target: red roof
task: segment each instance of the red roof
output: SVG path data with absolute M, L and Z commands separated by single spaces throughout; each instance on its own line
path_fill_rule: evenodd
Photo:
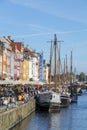
M 28 54 L 32 57 L 36 57 L 37 58 L 36 54 L 28 48 L 26 48 L 28 47 L 24 48 L 24 52 L 28 52 Z
M 15 42 L 13 41 L 10 43 L 12 47 L 12 51 L 15 52 L 16 50 L 16 49 L 20 51 L 21 53 L 22 47 L 22 42 Z

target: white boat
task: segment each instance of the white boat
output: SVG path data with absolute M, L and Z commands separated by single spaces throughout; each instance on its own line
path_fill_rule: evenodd
M 54 72 L 54 92 L 51 88 L 51 84 L 50 86 L 51 78 L 51 70 L 52 60 L 51 62 L 52 58 L 52 51 L 53 53 L 52 48 L 52 42 L 51 41 L 50 56 L 50 65 L 49 80 L 49 86 L 50 90 L 43 92 L 41 92 L 39 93 L 36 101 L 37 107 L 39 110 L 43 110 L 54 111 L 60 111 L 60 105 L 61 101 L 60 97 L 60 93 L 56 91 L 58 88 L 58 84 L 57 77 L 58 73 L 57 70 L 58 72 L 57 68 L 58 62 L 57 64 L 58 59 L 56 58 L 60 58 L 55 56 L 57 56 L 56 52 L 57 54 L 57 47 L 58 49 L 57 40 L 56 33 L 54 36 L 54 47 L 53 48 L 55 48 L 54 51 L 54 69 L 55 67 Z
M 40 110 L 48 110 L 49 112 L 52 111 L 60 111 L 60 105 L 61 101 L 60 98 L 60 94 L 57 93 L 53 91 L 47 91 L 43 92 L 40 92 L 38 95 L 36 103 L 37 101 L 37 108 Z

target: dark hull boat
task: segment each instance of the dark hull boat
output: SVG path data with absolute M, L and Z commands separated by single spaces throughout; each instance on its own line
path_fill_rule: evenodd
M 60 107 L 63 108 L 68 107 L 69 106 L 71 102 L 71 98 L 67 95 L 61 95 L 61 102 Z
M 71 97 L 71 103 L 77 103 L 78 102 L 78 98 L 77 94 L 73 94 Z
M 60 111 L 60 102 L 61 104 L 60 94 L 58 91 L 57 93 L 58 83 L 60 80 L 58 80 L 59 78 L 57 80 L 57 74 L 59 74 L 57 71 L 57 65 L 58 65 L 59 68 L 60 63 L 59 65 L 60 62 L 58 62 L 58 64 L 57 63 L 57 61 L 59 61 L 59 58 L 58 56 L 60 56 L 59 54 L 57 57 L 57 49 L 58 49 L 57 40 L 56 33 L 54 36 L 54 44 L 52 48 L 52 43 L 51 41 L 50 56 L 50 63 L 49 67 L 50 65 L 49 70 L 49 89 L 51 90 L 52 89 L 50 85 L 52 84 L 50 84 L 51 80 L 51 71 L 52 67 L 51 69 L 52 63 L 52 54 L 54 49 L 54 69 L 55 67 L 54 74 L 54 86 L 55 92 L 53 91 L 40 92 L 38 95 L 37 102 L 36 100 L 37 104 L 36 102 L 38 108 L 40 109 L 38 110 L 44 110 L 42 109 L 46 110 L 51 111 L 49 112 L 54 111 Z M 58 52 L 60 52 L 59 49 Z M 52 49 L 53 47 L 53 51 Z
M 46 92 L 42 92 L 38 94 L 36 101 L 36 106 L 37 110 L 45 110 L 50 112 L 53 111 L 60 111 L 60 95 L 57 93 L 52 91 L 48 91 Z
M 78 99 L 77 88 L 78 86 L 74 84 L 72 84 L 71 87 L 71 103 L 77 103 Z

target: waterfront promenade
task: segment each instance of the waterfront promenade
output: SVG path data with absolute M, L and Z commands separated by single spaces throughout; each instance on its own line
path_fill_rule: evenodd
M 35 111 L 35 98 L 34 100 L 35 92 L 36 92 L 32 87 L 32 89 L 29 87 L 24 86 L 20 87 L 13 89 L 10 87 L 4 87 L 0 88 L 0 130 L 8 130 L 13 127 L 18 123 L 21 121 L 33 112 Z
M 19 101 L 18 100 L 17 105 L 15 105 L 12 103 L 11 102 L 9 106 L 7 110 L 7 106 L 5 105 L 0 106 L 0 113 L 2 113 L 10 110 L 18 107 L 24 104 L 24 102 L 23 101 Z M 32 97 L 29 101 L 29 102 L 33 99 L 35 98 Z
M 44 112 L 40 111 L 42 112 L 37 112 L 33 113 L 22 122 L 15 127 L 10 130 L 87 130 L 87 90 L 85 94 L 84 92 L 81 97 L 80 95 L 78 98 L 78 102 L 73 104 L 70 104 L 69 107 L 65 108 L 62 108 L 60 112 L 61 113 L 54 113 Z
M 12 106 L 12 103 L 9 109 L 7 110 L 5 106 L 3 108 L 3 105 L 0 109 L 1 110 L 0 117 L 0 130 L 8 130 L 15 126 L 16 125 L 28 116 L 35 111 L 35 101 L 32 97 L 32 99 L 26 103 L 19 103 L 18 101 L 18 105 L 16 107 Z

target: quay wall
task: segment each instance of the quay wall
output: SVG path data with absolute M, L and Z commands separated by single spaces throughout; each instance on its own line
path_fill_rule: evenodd
M 35 111 L 35 100 L 33 99 L 31 100 L 27 103 L 21 105 L 17 107 L 10 110 L 4 112 L 0 114 L 0 130 L 8 130 L 13 127 L 20 122 L 25 118 L 31 114 L 31 113 Z

